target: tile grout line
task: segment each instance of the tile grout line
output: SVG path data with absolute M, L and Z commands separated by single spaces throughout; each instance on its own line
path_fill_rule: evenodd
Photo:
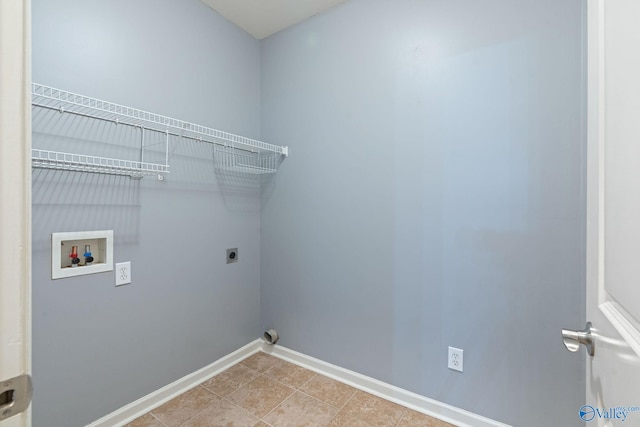
M 293 398 L 294 395 L 298 392 L 322 404 L 324 404 L 332 408 L 336 409 L 336 412 L 329 422 L 329 425 L 340 411 L 352 397 L 356 394 L 356 389 L 340 408 L 311 395 L 302 390 L 305 385 L 321 374 L 315 372 L 291 363 L 295 367 L 299 367 L 305 370 L 313 373 L 313 376 L 300 385 L 298 386 L 291 386 L 282 382 L 278 379 L 270 376 L 268 372 L 285 363 L 290 363 L 280 358 L 280 362 L 259 374 L 280 384 L 293 390 L 293 392 L 262 417 L 258 417 L 261 421 L 270 426 L 272 425 L 263 419 L 270 414 L 283 404 Z M 270 355 L 268 356 L 275 357 Z
M 246 413 L 255 418 L 258 419 L 258 423 L 263 420 L 261 418 L 251 413 L 245 409 L 238 405 L 223 398 L 221 399 L 224 400 L 225 400 L 230 403 L 235 407 Z
M 267 426 L 274 427 L 274 426 L 261 418 L 259 418 L 259 423 L 261 422 L 267 425 Z
M 416 410 L 402 404 L 394 402 L 388 399 L 352 386 L 341 380 L 334 378 L 328 377 L 322 373 L 317 372 L 314 370 L 305 368 L 304 366 L 298 364 L 298 362 L 292 362 L 288 360 L 281 359 L 296 366 L 306 369 L 318 375 L 324 376 L 337 382 L 356 389 L 356 391 L 352 395 L 339 410 L 338 413 L 342 411 L 358 392 L 366 394 L 383 400 L 389 402 L 402 408 L 402 415 L 394 426 L 397 427 L 405 418 L 409 417 L 411 412 L 418 412 L 420 415 L 452 427 L 457 427 L 457 425 L 449 423 L 438 418 L 438 416 L 433 416 L 425 413 L 420 410 Z M 357 417 L 352 417 L 372 427 L 375 427 L 361 418 Z M 280 359 L 280 357 L 267 352 L 262 349 L 260 351 L 270 356 Z
M 335 406 L 316 397 L 308 393 L 302 389 L 302 387 L 321 374 L 315 373 L 315 375 L 308 380 L 299 387 L 295 388 L 287 385 L 274 378 L 268 377 L 281 384 L 286 386 L 290 388 L 294 388 L 294 392 L 291 396 L 287 397 L 282 403 L 290 398 L 295 392 L 299 392 L 313 399 L 337 409 L 339 411 L 346 406 L 347 402 L 351 400 L 358 390 L 356 388 L 351 396 L 346 400 L 344 404 L 340 407 Z M 336 380 L 332 380 L 342 384 L 347 385 Z
M 258 422 L 263 421 L 259 417 L 251 413 L 240 406 L 221 395 L 210 390 L 203 386 L 201 386 L 211 393 L 220 400 L 225 401 L 230 404 L 234 407 L 242 411 L 259 420 Z M 211 404 L 197 414 L 185 421 L 177 427 L 183 426 L 187 423 L 203 413 L 205 411 L 213 406 L 213 404 Z
M 302 390 L 298 390 L 298 392 L 319 402 L 329 406 L 337 410 L 338 411 L 340 411 L 340 408 L 325 401 L 306 392 Z
M 289 401 L 298 393 L 317 402 L 328 406 L 336 410 L 335 414 L 331 417 L 327 424 L 322 425 L 328 425 L 335 421 L 341 414 L 359 421 L 370 427 L 375 426 L 359 416 L 351 414 L 342 413 L 345 409 L 360 393 L 372 396 L 399 406 L 401 415 L 392 427 L 399 427 L 405 419 L 410 417 L 411 409 L 364 391 L 336 379 L 328 377 L 322 374 L 275 356 L 263 352 L 266 357 L 278 359 L 277 363 L 262 371 L 247 366 L 244 362 L 248 360 L 251 356 L 240 361 L 214 376 L 197 384 L 193 389 L 201 388 L 221 401 L 228 403 L 234 408 L 258 420 L 254 426 L 262 422 L 267 426 L 274 427 L 264 419 L 285 403 Z M 292 391 L 268 412 L 261 417 L 251 412 L 227 398 L 261 376 L 267 380 L 272 381 Z M 308 393 L 302 389 L 317 377 L 323 377 L 354 390 L 345 401 L 338 407 Z M 251 377 L 247 380 L 238 383 L 237 387 L 232 387 L 230 392 L 225 395 L 220 394 L 203 384 L 239 365 L 248 370 Z M 272 376 L 274 369 L 283 368 L 283 378 L 291 378 L 294 383 L 297 376 L 289 376 L 297 367 L 313 375 L 299 385 L 289 385 Z M 211 402 L 204 408 L 175 427 L 183 427 L 214 406 L 215 402 Z M 155 411 L 159 408 L 146 412 L 164 427 L 171 427 L 155 415 Z M 232 380 L 236 377 L 232 376 L 226 380 Z
M 387 402 L 394 403 L 387 400 L 363 391 L 335 379 L 326 377 L 336 382 L 355 389 L 351 395 L 338 410 L 332 420 L 336 418 L 338 415 L 347 405 L 359 392 L 376 397 Z M 314 397 L 302 390 L 302 387 L 313 379 L 321 374 L 315 372 L 315 375 L 296 390 L 320 402 L 327 404 L 332 407 L 337 408 L 337 407 L 330 404 L 319 399 Z M 394 425 L 394 427 L 397 427 L 403 419 L 407 416 L 409 409 L 400 405 L 402 415 Z M 371 424 L 363 419 L 359 417 L 353 417 L 355 418 L 371 426 Z M 267 377 L 266 373 L 278 365 L 273 365 L 275 366 L 264 372 Z M 281 384 L 286 385 L 274 378 L 273 379 Z M 294 366 L 298 366 L 304 369 L 307 369 L 293 363 Z M 284 361 L 284 358 L 279 360 L 289 363 L 291 362 Z M 284 400 L 287 401 L 293 394 Z
M 396 423 L 395 426 L 396 427 L 398 427 L 403 419 L 409 414 L 405 411 L 403 414 Z
M 393 402 L 390 402 L 400 407 L 402 411 L 402 415 L 401 416 L 398 420 L 395 425 L 395 427 L 398 427 L 403 419 L 409 415 L 409 411 L 410 409 L 397 404 Z
M 275 378 L 268 375 L 268 372 L 287 361 L 280 359 L 278 363 L 264 371 L 260 371 L 252 368 L 243 363 L 246 359 L 228 368 L 229 369 L 240 364 L 251 371 L 256 374 L 248 380 L 239 384 L 233 391 L 224 396 L 208 388 L 203 384 L 207 381 L 204 381 L 193 388 L 201 387 L 214 396 L 226 402 L 259 420 L 258 423 L 262 422 L 272 427 L 272 425 L 263 419 L 284 403 L 290 400 L 298 392 L 320 403 L 325 404 L 335 409 L 337 411 L 328 423 L 329 425 L 346 406 L 359 392 L 356 388 L 340 407 L 335 406 L 331 404 L 313 396 L 302 390 L 305 385 L 321 374 L 309 370 L 305 368 L 301 368 L 313 373 L 313 376 L 297 387 L 288 385 Z M 293 391 L 267 413 L 262 418 L 248 411 L 229 399 L 227 397 L 261 376 L 273 381 Z M 197 417 L 214 405 L 210 404 L 203 409 L 181 423 L 178 427 L 183 426 Z M 151 411 L 150 414 L 163 425 L 167 426 L 164 422 L 157 418 Z M 358 417 L 357 419 L 364 422 L 369 425 L 371 425 Z M 341 384 L 348 385 L 336 380 L 332 380 Z M 225 370 L 218 375 L 222 374 Z
M 239 384 L 238 386 L 229 393 L 226 395 L 229 395 L 233 393 L 258 377 L 261 373 L 252 369 L 247 367 L 247 368 L 256 373 L 256 375 L 252 377 L 248 380 Z M 226 397 L 221 394 L 211 389 L 204 385 L 204 383 L 209 381 L 210 379 L 204 382 L 200 384 L 198 384 L 207 390 L 223 398 Z M 227 371 L 223 371 L 221 374 L 225 372 Z M 234 365 L 232 366 L 236 366 L 238 365 Z
M 263 374 L 264 376 L 277 382 L 294 390 L 294 391 L 281 402 L 277 405 L 270 411 L 262 417 L 259 418 L 262 422 L 272 427 L 272 424 L 268 423 L 264 418 L 266 417 L 287 401 L 293 398 L 294 395 L 298 392 L 315 400 L 321 403 L 326 404 L 334 408 L 334 406 L 329 404 L 306 393 L 302 389 L 305 385 L 315 378 L 320 374 L 286 361 L 280 358 L 280 362 L 267 370 Z M 284 383 L 276 378 L 269 375 L 269 372 L 277 367 L 286 363 L 290 364 L 294 366 L 305 370 L 314 374 L 311 377 L 298 386 L 292 386 Z
M 259 420 L 270 426 L 272 425 L 268 423 L 263 419 L 272 412 L 279 406 L 293 396 L 298 390 L 283 383 L 274 378 L 268 376 L 265 373 L 275 367 L 276 365 L 263 372 L 260 372 L 248 367 L 245 365 L 248 368 L 258 373 L 257 375 L 250 380 L 240 386 L 226 396 L 216 395 L 221 397 L 224 400 L 237 407 L 250 414 Z M 279 403 L 266 414 L 262 417 L 255 414 L 251 413 L 226 397 L 234 393 L 260 376 L 262 376 L 269 380 L 274 381 L 292 390 L 293 390 L 283 401 Z
M 225 401 L 235 407 L 249 414 L 255 418 L 259 420 L 257 424 L 261 421 L 263 421 L 262 418 L 248 411 L 240 406 L 234 402 L 230 400 L 225 397 L 221 396 L 221 399 Z
M 307 383 L 311 381 L 314 378 L 318 376 L 322 376 L 330 379 L 336 382 L 354 389 L 354 391 L 351 395 L 338 410 L 336 414 L 331 421 L 337 417 L 338 415 L 356 395 L 360 392 L 364 393 L 369 394 L 341 381 L 328 377 L 317 372 L 313 371 L 291 362 L 288 362 L 294 365 L 310 371 L 315 373 L 315 376 L 308 380 Z M 353 417 L 359 420 L 370 426 L 372 425 L 361 418 Z M 275 357 L 283 361 L 287 362 L 287 361 L 276 356 L 271 355 L 267 353 L 264 353 L 272 357 Z M 332 407 L 333 405 L 328 404 Z M 405 416 L 403 415 L 401 419 Z
M 309 370 L 306 371 L 308 371 L 313 373 L 314 375 L 311 377 L 306 381 L 297 388 L 300 390 L 306 385 L 320 374 L 314 372 Z M 302 368 L 304 369 L 306 370 L 306 368 Z
M 168 427 L 166 423 L 165 423 L 154 415 L 153 412 L 153 411 L 147 413 L 156 420 L 161 424 L 166 427 Z
M 265 373 L 261 373 L 261 375 L 262 375 L 268 379 L 272 380 L 278 383 L 279 384 L 291 389 L 295 391 L 293 392 L 297 391 L 297 388 L 285 384 L 277 379 L 270 377 Z
M 271 410 L 262 417 L 258 417 L 260 420 L 265 422 L 267 422 L 262 419 L 267 416 L 285 402 L 289 400 L 298 390 L 291 387 L 279 381 L 264 374 L 260 374 L 263 375 L 268 379 L 270 379 L 288 388 L 293 390 L 293 392 L 291 393 L 280 402 L 274 406 Z
M 358 391 L 358 389 L 354 389 L 354 391 L 349 398 L 345 400 L 344 404 L 339 408 L 335 415 L 332 419 L 329 424 L 338 417 L 338 416 L 351 400 L 354 398 Z M 371 425 L 369 423 L 359 418 L 356 418 L 359 420 L 366 423 L 367 425 Z M 336 380 L 333 381 L 335 381 L 348 386 L 348 385 Z
M 280 363 L 277 364 L 272 367 L 266 371 L 265 370 L 264 375 L 288 387 L 293 388 L 296 390 L 299 390 L 310 381 L 314 378 L 320 374 L 317 373 L 295 364 L 286 361 L 282 359 L 280 359 Z M 299 386 L 291 386 L 287 384 L 285 384 L 276 378 L 269 376 L 267 373 L 278 366 L 285 363 L 288 363 L 294 366 L 302 369 L 309 372 L 313 373 L 313 376 Z M 270 357 L 274 357 L 276 356 L 272 356 Z
M 351 395 L 344 403 L 339 409 L 339 411 L 343 410 L 346 406 L 355 396 L 359 390 L 358 389 L 354 389 L 354 391 Z M 341 383 L 342 384 L 346 385 L 347 384 Z M 349 387 L 351 387 L 350 385 Z
M 329 421 L 329 425 L 337 415 L 340 410 L 336 406 L 332 405 L 327 402 L 308 394 L 304 391 L 300 389 L 295 389 L 294 392 L 277 405 L 268 413 L 263 417 L 259 419 L 270 426 L 272 425 L 263 419 L 266 417 L 287 401 L 293 398 L 296 393 L 299 393 L 308 397 L 320 403 L 328 406 L 336 410 L 336 412 Z M 305 385 L 308 381 L 304 383 Z
M 243 360 L 231 366 L 213 377 L 203 381 L 192 388 L 195 389 L 200 387 L 213 395 L 218 398 L 226 401 L 232 405 L 248 413 L 256 418 L 260 420 L 260 418 L 253 414 L 251 414 L 243 408 L 231 401 L 225 397 L 206 387 L 204 383 L 216 377 L 234 367 L 241 364 L 252 372 L 256 372 L 257 374 L 249 380 L 239 385 L 232 393 L 250 382 L 254 379 L 258 377 L 261 373 L 243 364 L 246 359 Z M 177 426 L 178 427 L 184 426 L 187 423 L 203 413 L 205 411 L 210 408 L 214 404 L 210 404 L 200 411 Z M 156 417 L 151 410 L 150 414 L 162 424 L 165 426 L 167 426 L 164 422 Z
M 301 366 L 301 368 L 313 373 L 315 374 L 308 380 L 297 388 L 297 391 L 317 401 L 330 406 L 336 409 L 336 412 L 329 422 L 329 424 L 331 423 L 353 398 L 357 394 L 358 390 L 354 388 L 353 392 L 344 402 L 340 407 L 335 406 L 316 397 L 311 395 L 302 389 L 303 387 L 317 377 L 320 376 L 324 377 L 343 385 L 353 388 L 347 384 L 341 382 L 330 378 L 305 368 Z M 300 367 L 300 366 L 292 363 L 292 365 Z M 360 419 L 358 420 L 365 421 Z
M 279 403 L 267 413 L 262 417 L 260 417 L 260 420 L 265 422 L 267 422 L 263 419 L 272 413 L 274 411 L 281 405 L 292 397 L 295 392 L 290 395 L 286 397 L 283 401 Z
M 211 403 L 204 408 L 178 425 L 177 427 L 179 427 L 183 426 L 190 421 L 194 419 L 200 415 L 205 411 L 210 408 L 213 404 L 214 403 Z M 199 386 L 216 397 L 220 397 L 216 394 L 200 384 L 195 387 L 191 390 L 196 390 Z

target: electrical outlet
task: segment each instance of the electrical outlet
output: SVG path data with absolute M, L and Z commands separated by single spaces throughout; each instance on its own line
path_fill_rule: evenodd
M 115 268 L 115 285 L 118 286 L 129 284 L 131 283 L 131 262 L 124 262 L 120 263 L 116 263 Z
M 227 264 L 234 263 L 238 262 L 238 248 L 231 248 L 226 250 L 226 262 Z
M 463 372 L 463 351 L 464 350 L 452 347 L 448 347 L 448 368 L 454 370 L 458 371 Z

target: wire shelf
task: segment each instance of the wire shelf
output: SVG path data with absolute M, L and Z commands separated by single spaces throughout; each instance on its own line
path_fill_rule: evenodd
M 177 131 L 180 135 L 197 139 L 206 138 L 222 141 L 222 145 L 231 144 L 235 147 L 248 149 L 250 151 L 271 152 L 287 157 L 289 148 L 271 144 L 177 119 L 109 102 L 73 93 L 32 82 L 32 105 L 54 109 L 64 112 L 70 112 L 99 119 L 145 127 L 156 130 L 170 130 Z
M 222 170 L 233 171 L 249 174 L 259 175 L 262 174 L 269 174 L 277 172 L 279 160 L 278 153 L 269 152 L 255 153 L 239 150 L 231 146 L 216 146 L 214 150 L 215 162 L 215 167 Z
M 167 165 L 93 156 L 35 149 L 32 149 L 32 166 L 38 168 L 66 170 L 129 176 L 133 178 L 140 178 L 146 175 L 163 175 L 169 173 L 169 166 Z

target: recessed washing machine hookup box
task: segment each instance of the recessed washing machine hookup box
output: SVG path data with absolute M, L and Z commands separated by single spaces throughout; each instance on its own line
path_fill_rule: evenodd
M 52 279 L 56 279 L 89 274 L 104 272 L 113 270 L 113 230 L 52 233 Z

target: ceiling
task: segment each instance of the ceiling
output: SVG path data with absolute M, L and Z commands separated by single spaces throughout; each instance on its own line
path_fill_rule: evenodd
M 262 39 L 290 26 L 294 25 L 312 16 L 346 1 L 347 0 L 200 0 L 205 4 L 258 39 Z

